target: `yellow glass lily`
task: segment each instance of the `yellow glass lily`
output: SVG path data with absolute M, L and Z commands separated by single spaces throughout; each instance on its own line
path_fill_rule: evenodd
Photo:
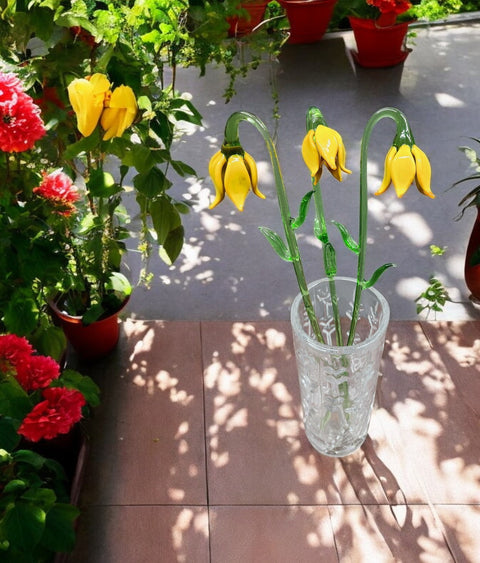
M 432 192 L 430 187 L 431 179 L 431 166 L 428 157 L 418 146 L 414 145 L 403 144 L 399 148 L 392 146 L 386 155 L 384 167 L 384 177 L 381 185 L 375 195 L 380 195 L 385 192 L 392 183 L 393 183 L 398 198 L 402 198 L 414 180 L 419 191 L 424 195 L 433 199 L 435 196 Z
M 346 168 L 346 150 L 342 138 L 338 132 L 324 125 L 318 125 L 315 130 L 311 129 L 307 132 L 302 144 L 302 155 L 306 165 L 309 169 L 315 184 L 317 184 L 322 174 L 322 167 L 324 163 L 332 174 L 338 181 L 342 181 L 341 171 L 349 174 L 352 172 Z
M 110 90 L 110 82 L 104 74 L 96 73 L 89 77 L 81 79 L 74 79 L 67 88 L 70 102 L 77 118 L 77 128 L 83 136 L 88 137 L 94 130 L 97 125 L 104 108 L 104 101 Z
M 102 140 L 108 140 L 114 137 L 120 137 L 123 133 L 133 122 L 137 114 L 138 108 L 136 99 L 133 91 L 129 86 L 121 85 L 114 89 L 110 96 L 107 96 L 105 103 L 105 108 L 101 116 L 100 123 L 105 132 Z
M 213 181 L 216 191 L 216 196 L 209 209 L 212 209 L 218 205 L 224 198 L 226 192 L 239 211 L 243 211 L 244 205 L 249 192 L 251 191 L 260 198 L 265 199 L 265 196 L 258 190 L 258 178 L 257 169 L 255 161 L 248 153 L 240 154 L 233 154 L 227 157 L 222 151 L 218 151 L 211 159 L 209 165 L 209 173 Z

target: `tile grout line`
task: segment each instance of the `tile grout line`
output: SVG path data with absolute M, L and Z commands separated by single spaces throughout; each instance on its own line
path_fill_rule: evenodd
M 200 350 L 201 352 L 200 357 L 202 385 L 202 402 L 204 445 L 205 482 L 207 516 L 208 524 L 208 557 L 209 563 L 212 561 L 211 550 L 211 518 L 210 509 L 209 486 L 208 463 L 207 458 L 208 454 L 207 439 L 206 416 L 205 369 L 203 338 L 203 321 L 199 321 L 199 328 Z

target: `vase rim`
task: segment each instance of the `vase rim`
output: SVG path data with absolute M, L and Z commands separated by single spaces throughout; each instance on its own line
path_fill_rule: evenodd
M 379 324 L 374 334 L 369 336 L 360 342 L 349 345 L 339 346 L 322 343 L 311 337 L 304 329 L 300 320 L 300 315 L 297 313 L 300 306 L 303 306 L 302 298 L 302 294 L 298 293 L 294 299 L 291 306 L 291 319 L 292 328 L 303 335 L 310 345 L 320 351 L 330 351 L 335 350 L 342 354 L 348 355 L 362 348 L 370 346 L 374 341 L 382 338 L 388 324 L 390 316 L 390 308 L 387 300 L 377 289 L 373 287 L 362 289 L 362 292 L 369 292 L 374 295 L 382 306 L 382 313 Z M 329 278 L 325 277 L 314 281 L 307 285 L 309 291 L 318 285 L 330 282 Z M 334 281 L 346 281 L 356 285 L 357 279 L 346 276 L 334 276 Z

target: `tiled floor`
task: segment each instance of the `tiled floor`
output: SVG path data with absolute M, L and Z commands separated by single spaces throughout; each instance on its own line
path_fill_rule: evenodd
M 126 321 L 119 346 L 112 356 L 88 370 L 102 388 L 103 400 L 90 424 L 90 449 L 80 504 L 83 511 L 79 521 L 77 548 L 68 563 L 258 563 L 316 563 L 320 561 L 385 562 L 480 562 L 480 443 L 478 398 L 480 394 L 480 321 L 449 323 L 390 322 L 377 398 L 378 402 L 364 447 L 343 459 L 324 458 L 309 446 L 300 423 L 299 393 L 289 324 L 285 322 L 230 322 Z

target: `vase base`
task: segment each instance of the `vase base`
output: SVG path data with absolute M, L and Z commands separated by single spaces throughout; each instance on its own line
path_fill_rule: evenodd
M 365 441 L 367 435 L 360 438 L 355 441 L 348 444 L 341 444 L 337 446 L 333 446 L 322 441 L 316 440 L 306 429 L 305 433 L 309 442 L 316 451 L 321 454 L 330 457 L 341 458 L 350 455 L 360 448 Z
M 385 68 L 395 66 L 404 62 L 410 53 L 411 49 L 402 50 L 402 51 L 394 56 L 385 58 L 378 58 L 372 59 L 363 57 L 359 55 L 358 51 L 354 50 L 350 51 L 355 62 L 357 65 L 368 68 Z

